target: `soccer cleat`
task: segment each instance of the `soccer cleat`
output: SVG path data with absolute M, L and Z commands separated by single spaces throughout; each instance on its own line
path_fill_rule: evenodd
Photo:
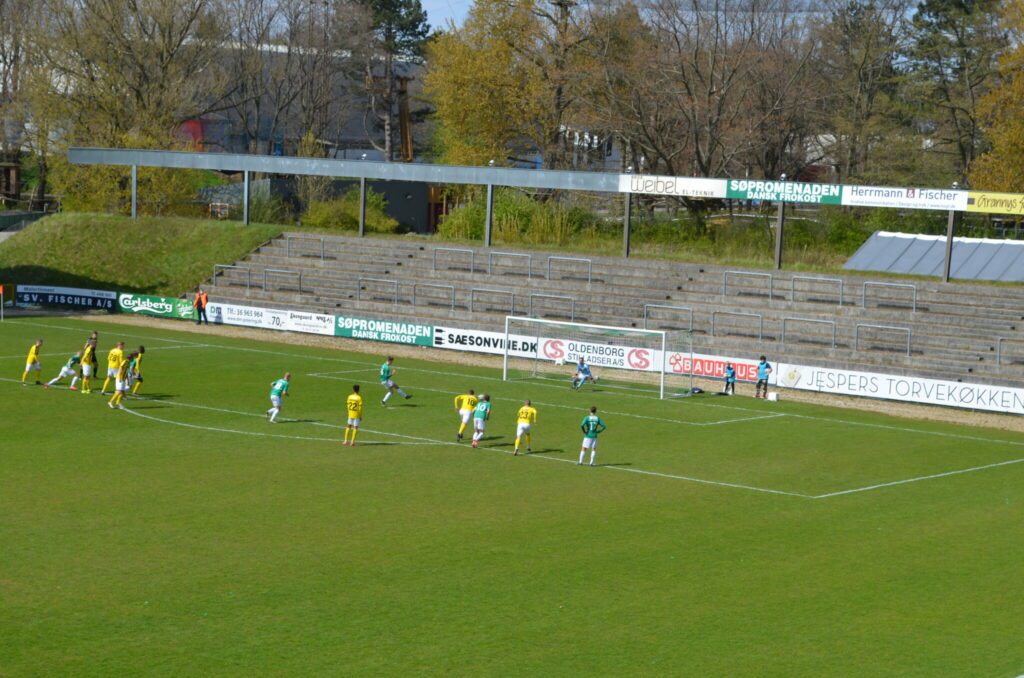
M 35 383 L 35 385 L 40 385 L 43 383 L 37 380 Z
M 121 410 L 125 409 L 123 405 L 122 404 L 118 404 L 117 407 L 117 409 Z
M 515 448 L 513 452 L 513 456 L 517 456 L 519 452 L 518 448 Z
M 477 448 L 478 446 L 478 444 L 476 440 L 473 440 L 471 444 L 473 448 Z
M 44 389 L 49 389 L 50 386 L 48 382 L 47 384 L 44 384 Z
M 70 386 L 69 389 L 69 390 L 73 391 L 77 391 L 79 390 L 78 387 L 74 386 Z
M 381 400 L 381 402 L 382 406 L 386 406 L 386 402 L 385 400 Z
M 407 394 L 405 397 L 406 400 L 410 399 L 412 396 L 411 394 Z
M 108 401 L 108 406 L 112 409 L 116 408 L 115 407 L 113 403 L 109 402 Z
M 91 389 L 82 389 L 81 392 L 83 394 L 91 394 Z
M 27 383 L 26 382 L 22 382 L 21 385 L 23 386 L 27 386 Z
M 592 467 L 596 465 L 592 462 L 590 462 L 589 465 L 590 466 Z
M 356 445 L 355 441 L 351 442 L 348 444 L 352 447 L 355 447 Z
M 532 448 L 528 446 L 527 448 L 527 452 L 532 452 Z
M 461 442 L 463 438 L 463 435 L 461 434 L 457 434 L 456 439 L 457 442 Z

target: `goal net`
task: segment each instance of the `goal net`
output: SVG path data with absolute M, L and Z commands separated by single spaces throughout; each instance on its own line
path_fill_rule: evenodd
M 503 380 L 536 379 L 560 381 L 567 386 L 573 385 L 579 359 L 583 358 L 596 379 L 587 381 L 581 388 L 636 390 L 653 393 L 662 398 L 682 396 L 692 393 L 692 333 L 688 331 L 664 331 L 563 322 L 529 317 L 506 316 L 503 369 Z

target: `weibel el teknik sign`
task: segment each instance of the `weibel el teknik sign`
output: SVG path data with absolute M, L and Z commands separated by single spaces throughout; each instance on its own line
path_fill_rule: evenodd
M 842 193 L 842 185 L 830 184 L 778 181 L 750 180 L 728 180 L 727 197 L 732 199 L 803 203 L 833 204 L 837 205 L 841 203 Z
M 682 197 L 705 198 L 726 198 L 726 180 L 720 179 L 647 175 L 620 174 L 619 179 L 619 192 Z

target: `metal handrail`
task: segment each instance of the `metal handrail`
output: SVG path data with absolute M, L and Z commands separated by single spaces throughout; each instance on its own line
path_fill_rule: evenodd
M 729 275 L 744 277 L 750 277 L 767 278 L 769 283 L 768 291 L 769 293 L 769 301 L 773 300 L 773 291 L 774 281 L 773 274 L 769 273 L 761 273 L 741 271 L 725 271 L 723 275 L 723 288 L 722 295 L 727 296 L 727 287 Z
M 393 303 L 398 304 L 399 286 L 399 282 L 396 280 L 375 278 L 371 277 L 359 277 L 357 281 L 356 300 L 361 302 L 361 293 L 364 282 L 369 282 L 384 283 L 394 285 L 394 290 Z
M 782 324 L 781 343 L 786 343 L 786 325 L 787 321 L 794 321 L 810 323 L 825 324 L 832 326 L 832 343 L 831 348 L 836 349 L 836 338 L 837 326 L 835 321 L 822 320 L 818 319 L 812 319 L 793 317 L 784 317 L 782 320 Z
M 844 288 L 844 281 L 839 278 L 811 277 L 809 276 L 795 276 L 791 278 L 791 293 L 790 295 L 791 301 L 796 301 L 795 294 L 795 283 L 797 280 L 835 283 L 839 283 L 839 300 L 838 305 L 843 306 Z
M 585 262 L 588 268 L 587 277 L 588 284 L 592 283 L 592 271 L 593 263 L 591 259 L 570 257 L 549 256 L 547 260 L 547 279 L 551 281 L 552 269 L 552 261 L 579 262 Z
M 668 305 L 654 304 L 645 304 L 643 318 L 644 324 L 643 328 L 648 330 L 648 309 L 653 308 L 669 309 L 687 311 L 689 312 L 689 326 L 688 331 L 693 331 L 693 317 L 694 313 L 692 308 Z
M 508 315 L 515 315 L 514 307 L 515 301 L 514 293 L 506 290 L 498 290 L 482 288 L 472 288 L 470 291 L 470 311 L 471 313 L 475 311 L 475 301 L 477 293 L 483 293 L 503 295 L 507 295 L 511 301 L 511 307 Z
M 437 253 L 441 251 L 448 252 L 468 253 L 470 256 L 470 273 L 475 273 L 475 251 L 471 249 L 459 248 L 450 248 L 440 247 L 433 249 L 432 258 L 432 270 L 437 272 Z
M 916 285 L 904 283 L 889 283 L 868 281 L 863 283 L 862 288 L 862 307 L 866 308 L 866 291 L 868 286 L 899 288 L 906 288 L 912 290 L 912 311 L 916 313 L 917 299 L 917 290 Z
M 492 265 L 494 257 L 498 256 L 524 258 L 527 258 L 527 275 L 528 279 L 532 279 L 532 255 L 525 253 L 493 252 L 488 252 L 488 261 L 487 274 L 492 275 Z
M 885 330 L 901 332 L 905 332 L 907 336 L 906 353 L 907 357 L 911 355 L 911 342 L 912 332 L 910 328 L 867 324 L 857 324 L 855 327 L 855 339 L 854 350 L 859 350 L 859 337 L 861 328 L 868 328 Z
M 251 278 L 252 270 L 249 266 L 228 265 L 214 264 L 213 269 L 212 284 L 216 287 L 217 281 L 218 269 L 231 269 L 246 270 L 246 286 L 247 292 L 251 287 Z
M 286 256 L 290 258 L 292 255 L 291 244 L 292 240 L 301 240 L 321 243 L 320 244 L 320 257 L 321 261 L 325 261 L 325 240 L 323 237 L 305 236 L 300 236 L 286 235 Z
M 570 303 L 570 322 L 575 322 L 575 300 L 572 296 L 543 294 L 529 294 L 529 306 L 528 315 L 533 316 L 533 302 L 534 298 L 544 298 L 551 299 L 568 300 Z
M 415 282 L 413 284 L 412 297 L 412 303 L 415 307 L 417 304 L 417 291 L 418 287 L 426 287 L 450 290 L 451 310 L 454 311 L 455 307 L 455 286 L 429 283 Z
M 717 315 L 724 315 L 740 317 L 751 317 L 759 319 L 759 334 L 758 339 L 759 341 L 763 340 L 763 328 L 764 320 L 762 314 L 736 312 L 720 311 L 712 311 L 712 336 L 716 336 L 716 323 Z
M 287 269 L 281 269 L 265 268 L 263 271 L 263 288 L 265 292 L 267 289 L 267 274 L 269 273 L 293 275 L 297 276 L 298 291 L 301 295 L 302 289 L 302 275 L 301 271 L 295 271 Z

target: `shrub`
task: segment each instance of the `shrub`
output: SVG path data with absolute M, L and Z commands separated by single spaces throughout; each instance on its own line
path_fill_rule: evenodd
M 340 198 L 326 201 L 315 201 L 311 203 L 302 220 L 304 228 L 317 231 L 333 231 L 338 230 L 353 231 L 358 229 L 359 219 L 359 188 L 354 186 Z M 399 232 L 400 223 L 386 214 L 386 201 L 383 195 L 368 189 L 366 195 L 366 232 L 387 233 Z

